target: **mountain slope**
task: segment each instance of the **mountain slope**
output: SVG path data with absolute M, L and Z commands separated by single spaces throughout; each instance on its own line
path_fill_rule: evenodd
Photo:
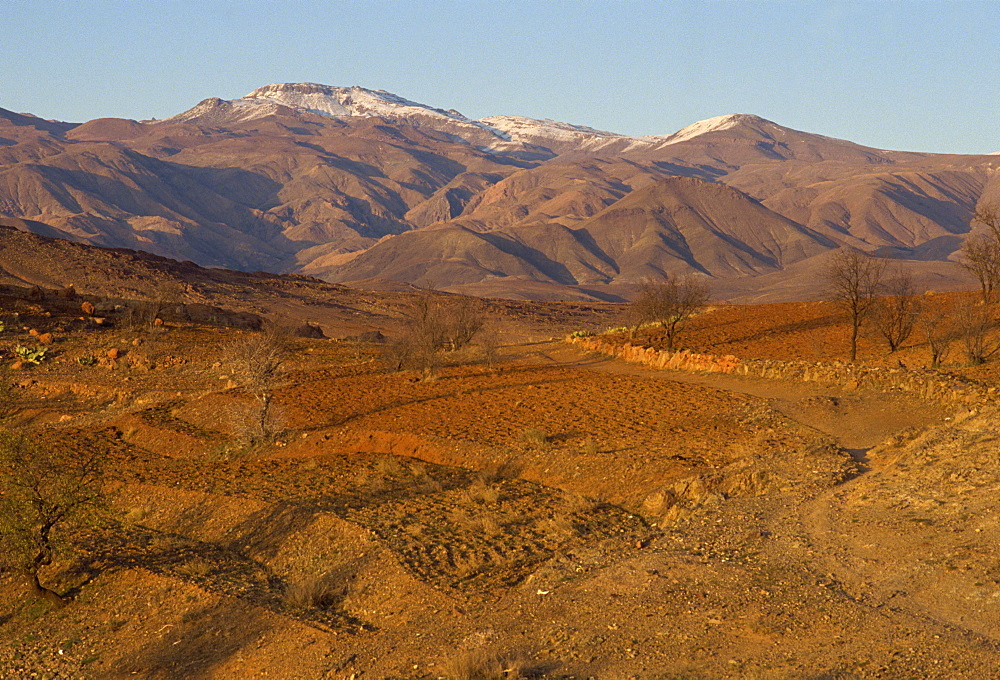
M 462 220 L 384 240 L 345 264 L 326 270 L 325 277 L 342 283 L 384 278 L 425 285 L 431 282 L 446 290 L 465 291 L 468 285 L 489 282 L 498 289 L 519 290 L 523 281 L 623 290 L 648 278 L 661 276 L 666 272 L 694 272 L 721 279 L 766 273 L 836 248 L 837 242 L 784 218 L 732 188 L 692 178 L 668 178 L 634 191 L 572 228 L 550 222 L 508 227 L 479 232 L 463 226 Z
M 751 114 L 733 114 L 700 121 L 671 134 L 634 137 L 561 122 L 506 115 L 473 120 L 452 109 L 434 108 L 384 91 L 296 82 L 264 86 L 237 100 L 209 99 L 165 121 L 94 120 L 77 126 L 0 110 L 0 214 L 43 222 L 50 232 L 88 243 L 136 248 L 209 266 L 299 272 L 352 281 L 389 278 L 501 295 L 553 297 L 560 287 L 589 287 L 586 296 L 670 271 L 698 271 L 723 283 L 751 275 L 763 285 L 782 269 L 843 243 L 885 256 L 935 264 L 935 273 L 953 266 L 975 208 L 1000 198 L 997 156 L 942 156 L 872 149 L 847 141 L 791 129 Z

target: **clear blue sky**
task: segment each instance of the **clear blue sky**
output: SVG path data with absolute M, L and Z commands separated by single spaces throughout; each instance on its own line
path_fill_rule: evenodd
M 971 0 L 842 2 L 832 1 L 543 1 L 411 0 L 407 1 L 177 0 L 0 0 L 0 25 L 5 26 L 0 67 L 0 107 L 77 123 L 97 117 L 163 118 L 187 109 L 206 97 L 235 98 L 269 82 L 307 82 L 384 89 L 425 104 L 456 109 L 473 118 L 508 113 L 552 119 L 635 135 L 669 133 L 700 119 L 736 112 L 754 113 L 786 126 L 883 148 L 956 153 L 1000 152 L 1000 2 Z

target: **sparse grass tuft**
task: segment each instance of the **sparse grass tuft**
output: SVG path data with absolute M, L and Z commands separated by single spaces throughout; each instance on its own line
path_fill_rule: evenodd
M 332 574 L 328 574 L 324 576 L 308 578 L 286 586 L 283 598 L 287 605 L 294 608 L 307 609 L 315 608 L 322 609 L 332 609 L 339 605 L 347 595 L 349 588 L 349 580 Z
M 479 479 L 486 484 L 491 484 L 508 479 L 513 479 L 519 477 L 522 471 L 520 463 L 513 457 L 509 457 L 501 461 L 494 461 L 487 464 L 478 474 Z
M 500 499 L 500 492 L 496 487 L 485 483 L 481 478 L 476 480 L 467 488 L 463 491 L 461 496 L 463 501 L 470 505 L 482 504 L 491 505 L 497 503 Z
M 537 677 L 537 673 L 522 655 L 512 654 L 501 654 L 481 649 L 463 651 L 444 663 L 442 669 L 443 677 L 449 680 L 516 680 Z
M 175 568 L 175 572 L 180 575 L 191 578 L 202 578 L 210 574 L 213 568 L 211 562 L 200 556 L 196 556 L 191 559 L 183 563 Z
M 550 441 L 549 437 L 543 430 L 536 428 L 527 428 L 520 434 L 520 439 L 521 443 L 529 447 L 543 449 L 547 447 Z

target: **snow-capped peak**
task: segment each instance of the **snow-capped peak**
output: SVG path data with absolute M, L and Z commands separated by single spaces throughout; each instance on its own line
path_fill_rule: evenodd
M 414 102 L 386 91 L 363 88 L 358 86 L 348 87 L 336 87 L 310 83 L 283 83 L 263 86 L 243 97 L 232 101 L 233 105 L 248 106 L 270 103 L 276 103 L 296 110 L 334 117 L 357 116 L 365 117 L 376 116 L 391 118 L 404 118 L 416 114 L 446 118 L 465 123 L 473 123 L 458 111 L 445 111 Z
M 750 114 L 737 113 L 714 117 L 697 122 L 683 128 L 672 135 L 666 137 L 665 142 L 671 144 L 685 141 L 709 133 L 733 128 L 741 124 L 752 123 L 750 124 L 771 123 L 763 118 Z
M 353 117 L 378 117 L 391 121 L 435 129 L 484 150 L 509 152 L 540 147 L 556 152 L 622 152 L 661 147 L 686 141 L 710 133 L 747 125 L 766 136 L 781 128 L 768 121 L 752 114 L 731 114 L 700 121 L 671 134 L 636 137 L 551 120 L 501 114 L 473 121 L 454 109 L 444 110 L 409 100 L 389 92 L 359 87 L 338 87 L 312 83 L 276 83 L 261 87 L 238 99 L 226 100 L 215 98 L 205 100 L 189 110 L 160 122 L 196 122 L 204 124 L 223 124 L 251 121 L 288 111 L 313 114 L 334 118 Z
M 469 119 L 457 111 L 439 109 L 415 102 L 386 91 L 358 87 L 337 87 L 311 83 L 278 83 L 261 87 L 240 98 L 231 100 L 207 99 L 190 110 L 161 122 L 179 122 L 199 120 L 215 122 L 221 120 L 248 121 L 274 114 L 282 108 L 334 118 L 349 117 L 379 117 L 391 120 L 404 120 L 412 123 L 429 122 L 443 129 L 475 131 L 499 142 L 509 140 L 507 135 L 484 124 Z

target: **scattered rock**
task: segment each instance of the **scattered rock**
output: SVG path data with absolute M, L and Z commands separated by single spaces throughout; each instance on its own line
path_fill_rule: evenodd
M 84 301 L 81 305 L 81 310 L 85 315 L 89 316 L 93 316 L 96 310 L 95 306 L 89 301 Z
M 112 348 L 107 351 L 107 358 L 112 360 L 116 360 L 120 357 L 121 353 L 118 348 Z
M 293 334 L 296 337 L 318 339 L 322 339 L 327 337 L 322 329 L 318 324 L 311 322 L 307 322 L 294 329 Z
M 41 344 L 45 345 L 49 345 L 54 342 L 54 338 L 53 333 L 47 332 L 45 333 L 41 333 L 38 337 Z

